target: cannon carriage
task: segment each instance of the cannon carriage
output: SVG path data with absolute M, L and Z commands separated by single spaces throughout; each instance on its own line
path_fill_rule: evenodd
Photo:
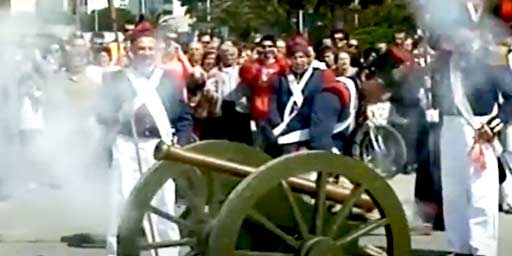
M 274 256 L 299 255 L 304 256 L 379 255 L 410 256 L 410 236 L 404 212 L 396 195 L 385 179 L 373 171 L 362 162 L 346 157 L 319 151 L 309 151 L 292 154 L 273 159 L 257 149 L 241 144 L 222 141 L 204 141 L 181 148 L 160 143 L 155 150 L 155 158 L 159 161 L 144 174 L 127 200 L 118 229 L 119 238 L 118 256 L 138 256 L 147 251 L 160 248 L 177 247 L 183 248 L 184 255 L 229 256 Z M 182 239 L 149 243 L 141 234 L 141 227 L 146 214 L 153 214 L 179 226 Z M 173 178 L 182 210 L 173 215 L 152 205 L 152 200 L 168 179 Z M 384 233 L 385 245 L 378 247 L 365 243 L 365 237 L 374 236 L 376 232 Z

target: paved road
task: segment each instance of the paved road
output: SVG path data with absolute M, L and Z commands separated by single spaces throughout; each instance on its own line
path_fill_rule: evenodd
M 449 247 L 444 233 L 438 232 L 431 236 L 413 237 L 413 247 L 415 256 L 427 256 L 448 255 Z M 407 176 L 399 176 L 390 182 L 392 186 L 402 202 L 409 218 L 412 218 L 412 212 L 414 200 L 413 194 L 414 192 L 414 175 Z M 511 255 L 512 249 L 512 243 L 509 242 L 512 236 L 512 215 L 500 215 L 500 231 L 499 256 L 506 256 Z
M 69 248 L 57 242 L 60 236 L 77 232 L 103 232 L 108 229 L 108 211 L 100 211 L 108 208 L 106 198 L 107 190 L 96 187 L 80 188 L 81 193 L 79 197 L 73 187 L 63 189 L 59 192 L 43 187 L 32 187 L 17 196 L 7 201 L 0 201 L 0 256 L 104 256 L 107 252 L 97 249 L 81 249 Z M 414 256 L 427 256 L 448 255 L 448 247 L 443 233 L 436 233 L 431 236 L 413 237 Z M 392 186 L 394 187 L 408 212 L 412 210 L 413 176 L 399 176 L 392 181 Z M 512 250 L 512 243 L 508 242 L 512 234 L 512 216 L 501 216 L 501 232 L 500 255 L 509 255 Z M 100 197 L 99 191 L 104 194 Z M 79 203 L 77 198 L 81 198 Z

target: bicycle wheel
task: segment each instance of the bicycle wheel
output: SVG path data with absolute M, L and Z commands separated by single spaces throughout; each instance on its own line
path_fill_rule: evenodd
M 365 162 L 370 167 L 383 177 L 388 179 L 392 178 L 401 172 L 406 163 L 407 155 L 405 142 L 401 136 L 393 127 L 386 125 L 380 125 L 371 127 L 366 125 L 356 134 L 353 152 L 355 157 Z

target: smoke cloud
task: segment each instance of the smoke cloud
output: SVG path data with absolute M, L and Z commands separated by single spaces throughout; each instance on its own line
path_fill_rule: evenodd
M 467 79 L 471 81 L 479 81 L 479 86 L 485 86 L 490 76 L 497 74 L 495 68 L 489 68 L 489 65 L 501 65 L 506 64 L 506 50 L 504 51 L 498 47 L 499 43 L 504 42 L 510 39 L 510 29 L 497 17 L 492 12 L 492 6 L 488 6 L 488 1 L 468 0 L 453 0 L 449 1 L 437 0 L 408 0 L 411 7 L 416 17 L 417 22 L 422 30 L 428 32 L 428 42 L 437 52 L 434 57 L 434 69 L 447 68 L 448 62 L 447 57 L 451 56 L 442 52 L 443 50 L 457 53 L 462 60 L 461 62 Z M 478 8 L 472 9 L 472 2 L 478 4 L 485 4 L 479 15 Z M 452 99 L 441 94 L 441 101 L 449 101 L 448 105 L 452 104 Z M 440 88 L 440 90 L 448 93 L 448 88 Z M 478 17 L 477 23 L 472 19 Z M 436 59 L 441 61 L 436 63 Z M 469 86 L 466 90 L 470 90 Z M 494 72 L 490 74 L 487 72 Z
M 49 45 L 46 39 L 53 37 L 52 28 L 33 15 L 10 16 L 4 9 L 0 14 L 0 48 L 0 107 L 2 111 L 0 117 L 0 227 L 2 240 L 57 240 L 63 235 L 85 232 L 103 234 L 108 232 L 112 206 L 111 199 L 110 173 L 104 157 L 105 153 L 100 142 L 102 131 L 85 112 L 77 111 L 67 104 L 75 104 L 66 93 L 73 84 L 63 75 L 57 75 L 49 71 L 49 64 L 42 60 Z M 22 111 L 28 108 L 37 113 L 42 113 L 45 119 L 43 129 L 24 127 Z M 32 106 L 26 104 L 27 95 L 32 95 Z M 50 95 L 55 92 L 60 95 Z
M 430 30 L 433 34 L 468 44 L 477 43 L 481 41 L 489 42 L 489 39 L 501 40 L 510 36 L 510 29 L 506 27 L 504 23 L 492 14 L 490 9 L 485 0 L 454 0 L 450 1 L 436 0 L 408 0 L 409 3 L 415 14 L 417 20 L 422 27 Z M 485 5 L 480 15 L 478 15 L 478 10 L 474 10 L 475 17 L 479 16 L 479 20 L 478 25 L 473 26 L 471 4 L 473 2 L 480 2 Z M 478 28 L 480 34 L 463 35 L 460 30 L 471 27 Z

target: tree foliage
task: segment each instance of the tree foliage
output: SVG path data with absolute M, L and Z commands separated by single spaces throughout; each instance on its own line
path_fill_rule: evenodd
M 236 35 L 248 35 L 252 32 L 262 32 L 264 31 L 268 33 L 279 34 L 291 29 L 292 25 L 288 19 L 290 12 L 280 6 L 276 0 L 261 0 L 259 1 L 238 1 L 223 5 L 218 7 L 215 12 L 212 12 L 212 19 L 214 23 L 229 27 L 231 32 Z
M 416 28 L 414 15 L 408 10 L 408 8 L 406 4 L 398 2 L 394 2 L 390 3 L 386 3 L 381 6 L 372 6 L 360 12 L 360 25 L 358 28 L 354 28 L 352 34 L 359 39 L 360 43 L 363 47 L 380 42 L 387 42 L 391 40 L 395 32 L 403 31 L 408 32 L 413 32 Z
M 187 12 L 197 20 L 195 28 L 201 30 L 224 26 L 228 27 L 231 35 L 243 39 L 254 33 L 271 33 L 277 35 L 293 33 L 295 26 L 296 14 L 298 9 L 304 9 L 309 32 L 316 37 L 326 36 L 329 30 L 341 24 L 350 32 L 358 37 L 363 44 L 369 44 L 390 39 L 393 33 L 400 30 L 410 30 L 414 28 L 414 20 L 406 5 L 396 0 L 391 2 L 387 0 L 360 0 L 360 10 L 355 10 L 352 5 L 353 0 L 246 0 L 242 1 L 234 0 L 211 0 L 210 22 L 206 23 L 207 18 L 206 0 L 183 0 L 182 4 L 188 7 Z M 360 22 L 358 28 L 353 24 L 352 19 L 356 11 L 358 12 Z

